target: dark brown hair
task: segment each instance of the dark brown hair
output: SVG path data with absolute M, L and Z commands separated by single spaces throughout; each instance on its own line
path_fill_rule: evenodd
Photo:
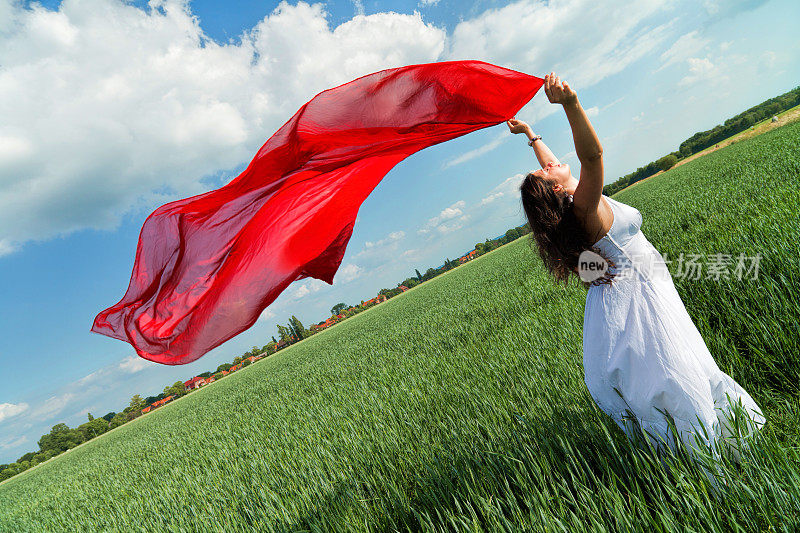
M 586 237 L 584 229 L 574 213 L 571 196 L 562 191 L 556 193 L 553 189 L 553 182 L 528 173 L 520 187 L 523 208 L 531 230 L 531 244 L 535 243 L 546 268 L 555 279 L 556 283 L 563 282 L 566 286 L 571 274 L 577 274 L 579 254 L 593 245 Z

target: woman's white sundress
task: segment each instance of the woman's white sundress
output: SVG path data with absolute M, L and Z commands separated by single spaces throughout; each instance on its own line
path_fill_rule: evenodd
M 629 437 L 647 435 L 654 447 L 676 447 L 664 413 L 671 415 L 682 441 L 692 454 L 696 446 L 695 435 L 717 455 L 713 443 L 721 437 L 730 438 L 734 433 L 729 423 L 730 411 L 728 395 L 733 402 L 740 401 L 752 420 L 745 435 L 763 426 L 766 421 L 759 406 L 737 382 L 719 369 L 681 300 L 662 256 L 640 231 L 642 217 L 637 209 L 603 195 L 610 205 L 614 215 L 612 227 L 594 246 L 614 264 L 607 273 L 613 277 L 610 284 L 597 284 L 589 287 L 585 306 L 583 340 L 585 383 L 597 406 L 609 415 Z M 734 458 L 739 457 L 734 448 L 729 448 Z M 698 419 L 706 429 L 701 429 Z

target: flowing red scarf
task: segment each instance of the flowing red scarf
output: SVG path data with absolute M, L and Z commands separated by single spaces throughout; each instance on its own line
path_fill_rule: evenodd
M 343 257 L 360 206 L 389 170 L 402 160 L 423 148 L 508 120 L 531 99 L 543 83 L 543 79 L 478 61 L 452 61 L 401 67 L 370 74 L 320 93 L 308 102 L 263 145 L 245 171 L 230 183 L 216 190 L 161 206 L 147 218 L 141 231 L 129 288 L 120 302 L 98 314 L 92 327 L 94 332 L 129 342 L 141 357 L 164 364 L 188 364 L 254 324 L 264 309 L 292 282 L 311 276 L 331 284 Z

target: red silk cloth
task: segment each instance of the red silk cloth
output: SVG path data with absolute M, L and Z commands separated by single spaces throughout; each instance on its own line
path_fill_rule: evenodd
M 120 302 L 98 314 L 91 331 L 129 342 L 141 357 L 167 365 L 188 364 L 254 324 L 264 309 L 292 282 L 311 276 L 331 284 L 343 257 L 360 206 L 389 170 L 402 160 L 423 148 L 508 120 L 531 99 L 543 83 L 543 79 L 478 61 L 454 61 L 407 66 L 373 73 L 314 96 L 263 145 L 245 171 L 222 188 L 160 206 L 146 220 L 141 231 L 129 288 Z

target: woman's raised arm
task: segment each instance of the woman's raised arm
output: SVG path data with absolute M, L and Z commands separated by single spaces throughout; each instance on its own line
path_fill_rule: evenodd
M 547 166 L 547 164 L 551 162 L 556 165 L 560 164 L 560 162 L 542 140 L 540 136 L 533 144 L 534 151 L 538 160 L 543 168 Z M 512 134 L 525 133 L 529 140 L 533 139 L 535 136 L 530 126 L 526 123 L 515 118 L 513 118 L 506 121 Z
M 562 85 L 559 77 L 551 73 L 545 77 L 545 92 L 550 102 L 562 104 L 571 127 L 577 156 L 581 164 L 580 180 L 573 196 L 574 207 L 584 213 L 596 213 L 602 193 L 604 176 L 602 155 L 603 150 L 598 138 L 586 114 L 578 100 L 577 95 L 565 81 Z

